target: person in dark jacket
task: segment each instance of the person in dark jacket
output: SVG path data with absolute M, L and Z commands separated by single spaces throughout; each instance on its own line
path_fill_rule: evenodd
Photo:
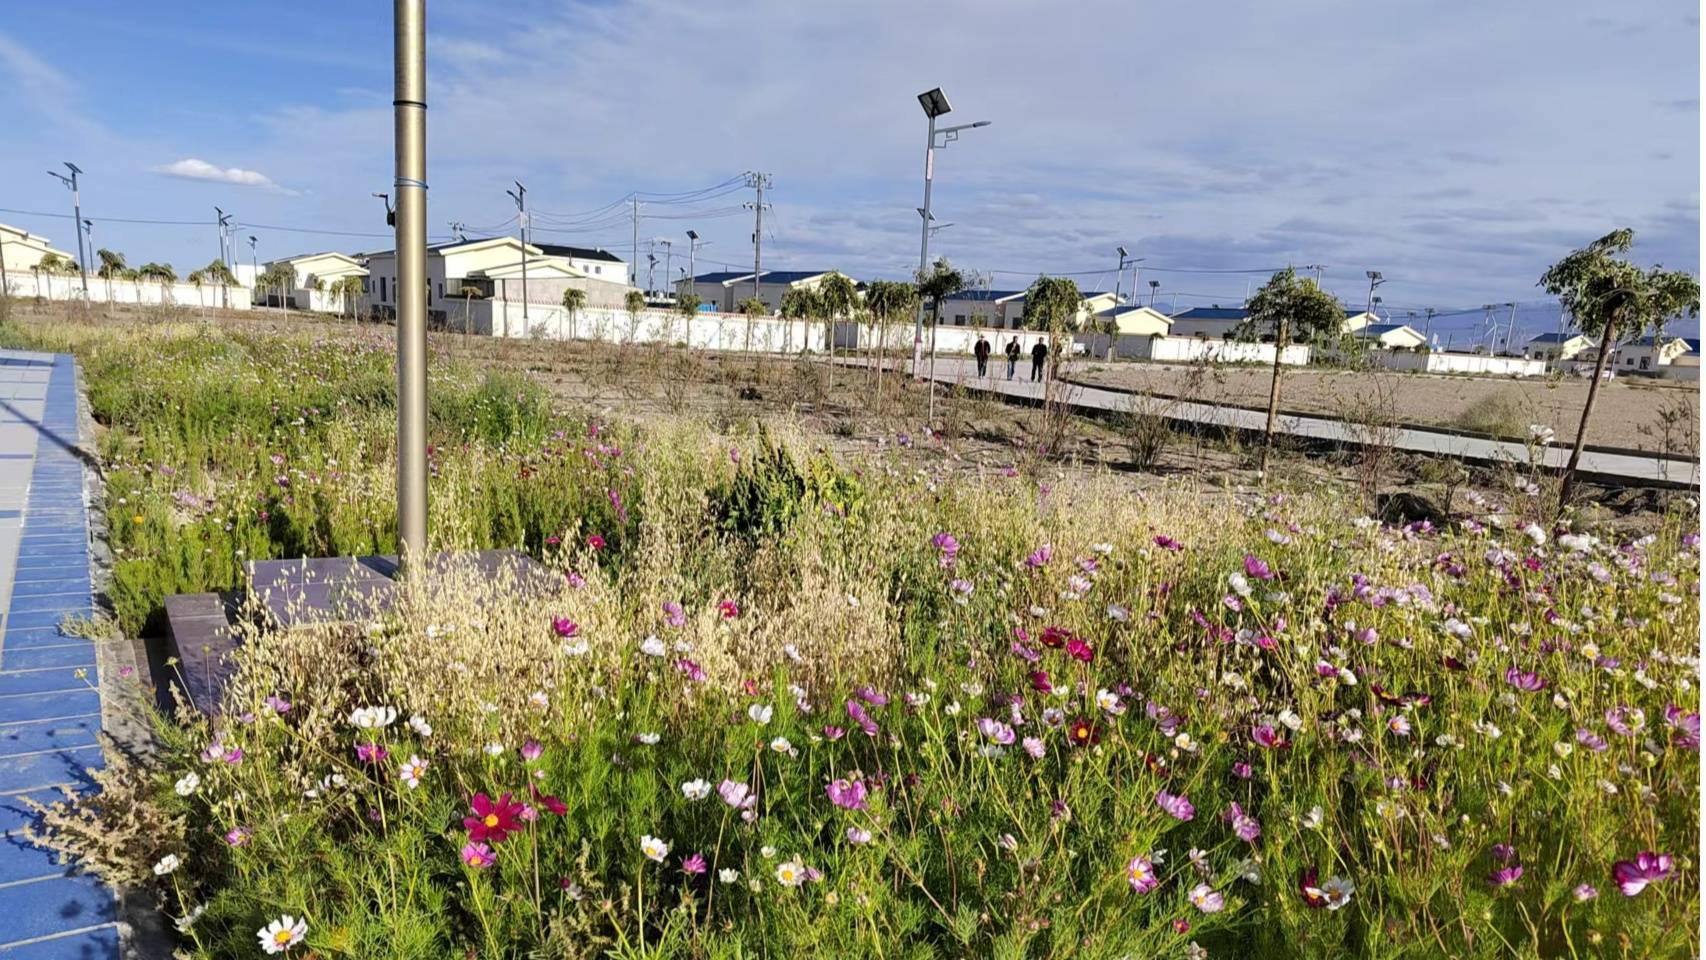
M 991 345 L 980 333 L 974 347 L 974 355 L 976 360 L 977 376 L 981 379 L 987 375 L 988 362 L 991 352 Z
M 1044 366 L 1049 354 L 1049 349 L 1044 340 L 1039 338 L 1031 350 L 1032 363 L 1031 378 L 1032 382 L 1041 382 L 1044 378 L 1043 374 Z
M 1017 336 L 1015 334 L 1005 348 L 1007 363 L 1006 375 L 1008 380 L 1012 380 L 1015 376 L 1016 366 L 1022 352 Z

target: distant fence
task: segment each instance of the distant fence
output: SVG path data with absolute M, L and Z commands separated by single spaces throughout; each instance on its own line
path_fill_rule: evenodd
M 1111 345 L 1115 358 L 1180 363 L 1196 362 L 1274 364 L 1276 347 L 1269 343 L 1249 342 L 1219 338 L 1183 337 L 1152 335 L 1086 333 L 1077 335 L 1078 342 L 1084 344 L 1089 355 L 1099 359 L 1107 357 Z M 1280 351 L 1280 362 L 1285 365 L 1305 365 L 1310 361 L 1311 352 L 1309 346 L 1293 344 Z
M 556 305 L 529 303 L 524 312 L 521 301 L 471 300 L 463 304 L 445 302 L 445 323 L 450 330 L 461 331 L 465 322 L 470 333 L 512 338 L 577 339 L 617 342 L 678 344 L 698 349 L 794 353 L 802 351 L 821 352 L 825 349 L 825 324 L 818 321 L 786 320 L 770 317 L 748 319 L 745 315 L 701 312 L 688 317 L 672 310 L 648 309 L 632 314 L 625 310 L 587 307 L 573 312 Z
M 1368 353 L 1369 358 L 1378 364 L 1394 370 L 1430 373 L 1447 373 L 1518 377 L 1543 376 L 1547 371 L 1547 362 L 1532 359 L 1474 354 L 1373 350 Z
M 88 278 L 88 297 L 91 303 L 138 305 L 172 304 L 190 307 L 215 307 L 239 310 L 252 309 L 252 290 L 248 287 L 234 284 L 229 286 L 207 283 L 200 287 L 184 282 L 164 284 L 149 280 L 110 280 L 90 274 Z M 6 280 L 7 291 L 11 296 L 58 301 L 74 301 L 83 299 L 82 279 L 77 275 L 43 274 L 9 269 Z

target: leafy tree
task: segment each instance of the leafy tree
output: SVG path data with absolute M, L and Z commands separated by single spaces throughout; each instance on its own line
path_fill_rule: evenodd
M 96 250 L 96 255 L 100 262 L 97 272 L 98 276 L 110 280 L 122 278 L 126 266 L 124 254 L 104 248 Z
M 564 291 L 562 298 L 562 305 L 569 314 L 569 335 L 572 340 L 575 334 L 575 324 L 579 311 L 585 308 L 587 298 L 585 289 L 569 288 Z
M 865 296 L 865 305 L 879 326 L 879 347 L 878 370 L 886 370 L 886 338 L 890 326 L 896 318 L 909 317 L 915 314 L 919 305 L 919 293 L 916 284 L 897 281 L 877 280 L 868 284 Z
M 843 318 L 851 316 L 856 305 L 857 289 L 852 279 L 838 271 L 833 271 L 818 286 L 817 298 L 826 321 L 826 342 L 830 363 L 831 386 L 833 384 L 835 333 L 836 322 Z
M 137 270 L 138 278 L 153 280 L 164 286 L 175 283 L 177 279 L 175 271 L 170 265 L 157 262 L 148 262 Z
M 794 288 L 785 292 L 780 303 L 780 313 L 782 317 L 790 319 L 803 319 L 821 314 L 821 306 L 815 291 L 804 288 Z
M 750 318 L 762 317 L 768 312 L 768 308 L 763 301 L 756 297 L 749 297 L 739 304 L 739 312 Z
M 1084 299 L 1075 281 L 1069 278 L 1040 276 L 1028 289 L 1025 298 L 1022 321 L 1026 327 L 1049 332 L 1051 341 L 1057 341 L 1062 335 L 1076 332 L 1077 318 Z M 1051 350 L 1058 345 L 1051 342 Z
M 1542 276 L 1537 285 L 1558 298 L 1566 316 L 1577 329 L 1601 340 L 1592 378 L 1560 490 L 1560 510 L 1569 502 L 1582 449 L 1603 373 L 1619 338 L 1650 332 L 1656 339 L 1669 319 L 1684 316 L 1694 319 L 1699 317 L 1700 293 L 1698 278 L 1681 271 L 1665 271 L 1660 264 L 1645 270 L 1619 256 L 1633 248 L 1634 231 L 1624 228 L 1612 232 L 1556 262 Z
M 1282 354 L 1287 346 L 1298 341 L 1312 342 L 1329 335 L 1336 335 L 1344 325 L 1345 315 L 1343 308 L 1332 296 L 1320 289 L 1312 278 L 1299 277 L 1293 268 L 1289 267 L 1276 273 L 1247 303 L 1247 317 L 1236 332 L 1239 339 L 1250 341 L 1264 339 L 1267 331 L 1272 330 L 1275 353 L 1259 472 L 1265 479 L 1276 424 L 1282 381 Z
M 698 295 L 690 293 L 678 295 L 676 305 L 678 312 L 684 316 L 690 318 L 698 312 L 703 301 Z
M 629 341 L 632 342 L 636 338 L 640 312 L 646 307 L 646 297 L 639 289 L 630 289 L 625 296 L 625 307 L 630 319 L 630 332 Z
M 364 278 L 357 275 L 349 275 L 341 278 L 334 282 L 331 288 L 331 293 L 339 302 L 341 306 L 340 313 L 347 313 L 353 320 L 357 315 L 357 303 L 364 293 Z

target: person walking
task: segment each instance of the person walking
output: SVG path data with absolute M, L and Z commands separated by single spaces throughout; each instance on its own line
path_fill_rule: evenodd
M 974 348 L 974 355 L 976 360 L 977 376 L 982 378 L 987 376 L 987 368 L 991 350 L 991 345 L 980 332 Z
M 1008 380 L 1012 380 L 1015 375 L 1016 367 L 1022 352 L 1017 335 L 1014 335 L 1005 348 L 1007 363 L 1006 376 Z
M 1044 366 L 1049 354 L 1049 349 L 1044 339 L 1039 338 L 1031 350 L 1032 365 L 1031 372 L 1031 381 L 1040 383 L 1044 378 Z

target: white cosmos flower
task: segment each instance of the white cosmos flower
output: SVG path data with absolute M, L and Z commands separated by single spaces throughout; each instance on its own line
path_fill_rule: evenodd
M 643 835 L 640 842 L 642 853 L 650 860 L 661 863 L 667 856 L 670 848 L 668 844 L 664 841 L 649 835 Z
M 1301 731 L 1303 724 L 1302 718 L 1294 711 L 1288 707 L 1280 711 L 1277 718 L 1280 723 L 1294 732 Z
M 408 725 L 416 734 L 424 738 L 432 737 L 433 729 L 423 715 L 415 714 L 409 718 Z
M 805 870 L 803 864 L 796 860 L 790 859 L 778 865 L 775 872 L 776 880 L 785 887 L 797 887 L 804 883 L 805 877 Z
M 351 724 L 362 729 L 380 729 L 388 726 L 397 719 L 398 713 L 394 707 L 360 707 L 352 711 L 348 719 Z
M 505 748 L 503 744 L 498 742 L 490 742 L 484 748 L 484 752 L 490 756 L 500 756 L 505 753 Z
M 739 878 L 739 870 L 728 868 L 723 868 L 718 871 L 718 878 L 720 883 L 727 884 L 733 884 L 737 882 Z
M 691 801 L 705 800 L 709 795 L 713 786 L 703 779 L 696 779 L 682 783 L 680 788 L 685 798 Z
M 428 764 L 416 755 L 411 755 L 400 767 L 400 779 L 412 790 L 418 788 L 421 779 L 425 776 Z
M 577 657 L 586 655 L 590 650 L 589 642 L 582 636 L 562 641 L 559 649 L 567 656 Z
M 1324 813 L 1323 808 L 1319 805 L 1315 805 L 1302 817 L 1300 822 L 1305 828 L 1312 829 L 1316 829 L 1320 827 L 1324 820 Z
M 760 725 L 765 725 L 769 723 L 773 715 L 773 707 L 769 705 L 753 704 L 748 707 L 747 714 L 752 721 Z
M 642 732 L 634 736 L 635 741 L 644 745 L 655 745 L 661 740 L 661 734 L 654 732 Z
M 783 754 L 794 755 L 796 752 L 791 742 L 784 737 L 777 737 L 770 742 L 770 748 L 775 752 Z
M 177 795 L 187 797 L 197 790 L 201 782 L 199 775 L 192 771 L 177 781 L 174 788 Z
M 269 954 L 277 954 L 285 952 L 305 939 L 307 928 L 307 921 L 285 914 L 256 932 L 262 949 Z
M 666 645 L 656 635 L 650 635 L 640 645 L 641 652 L 653 657 L 661 657 L 665 655 L 667 651 Z
M 185 915 L 174 922 L 176 929 L 181 933 L 187 933 L 206 911 L 206 904 L 198 904 Z
M 174 854 L 167 854 L 154 864 L 152 869 L 156 876 L 166 876 L 176 871 L 181 865 L 181 859 Z

